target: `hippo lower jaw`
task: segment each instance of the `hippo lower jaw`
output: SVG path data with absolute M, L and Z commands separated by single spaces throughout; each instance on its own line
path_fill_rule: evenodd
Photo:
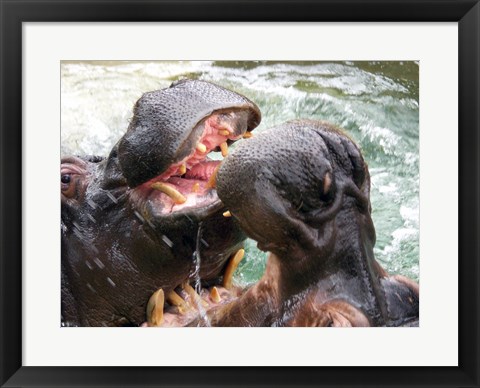
M 220 309 L 239 298 L 239 297 L 245 290 L 239 287 L 233 285 L 233 274 L 242 259 L 244 255 L 244 250 L 240 248 L 230 259 L 225 269 L 222 281 L 215 285 L 208 288 L 203 288 L 197 291 L 187 281 L 171 290 L 158 289 L 150 298 L 146 310 L 147 321 L 140 326 L 145 327 L 169 327 L 192 326 L 216 326 L 215 319 L 211 312 Z

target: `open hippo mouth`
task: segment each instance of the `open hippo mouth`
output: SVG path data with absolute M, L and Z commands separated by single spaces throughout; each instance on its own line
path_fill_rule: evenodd
M 184 80 L 173 83 L 169 88 L 144 94 L 137 102 L 134 108 L 134 116 L 127 132 L 118 145 L 118 158 L 121 170 L 132 190 L 131 194 L 144 218 L 158 217 L 167 218 L 187 214 L 200 220 L 223 207 L 213 187 L 215 172 L 221 161 L 210 158 L 210 152 L 220 152 L 225 157 L 228 153 L 228 147 L 233 142 L 244 137 L 251 137 L 250 132 L 259 124 L 261 117 L 258 107 L 245 97 L 213 84 L 196 80 Z
M 189 142 L 191 146 L 191 151 L 187 156 L 180 160 L 172 163 L 164 172 L 133 189 L 139 201 L 145 201 L 156 216 L 166 216 L 179 212 L 183 214 L 193 210 L 208 213 L 217 210 L 223 206 L 217 195 L 215 187 L 215 176 L 221 161 L 215 154 L 220 153 L 225 158 L 228 154 L 229 145 L 242 138 L 252 137 L 248 129 L 248 112 L 240 110 L 222 110 L 213 113 L 199 123 L 191 132 Z M 215 160 L 210 157 L 214 156 Z

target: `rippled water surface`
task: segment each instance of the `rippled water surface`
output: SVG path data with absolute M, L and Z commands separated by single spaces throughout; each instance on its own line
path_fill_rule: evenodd
M 371 199 L 377 236 L 375 251 L 376 258 L 391 273 L 400 273 L 419 280 L 419 143 L 418 64 L 414 62 L 196 62 L 62 62 L 62 143 L 62 154 L 89 154 L 106 155 L 127 128 L 134 103 L 144 92 L 167 87 L 175 80 L 186 77 L 211 81 L 245 95 L 258 105 L 262 113 L 262 121 L 256 132 L 295 118 L 306 118 L 326 120 L 344 128 L 359 144 L 369 165 L 372 181 Z M 258 279 L 264 271 L 266 255 L 256 248 L 255 242 L 247 241 L 246 257 L 236 273 L 236 281 L 249 284 Z

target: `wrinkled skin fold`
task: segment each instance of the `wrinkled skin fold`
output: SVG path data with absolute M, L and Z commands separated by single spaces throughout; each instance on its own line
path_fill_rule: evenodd
M 245 236 L 233 220 L 222 216 L 225 210 L 209 180 L 219 163 L 208 159 L 208 153 L 222 150 L 254 129 L 260 121 L 260 113 L 257 106 L 245 97 L 216 85 L 204 81 L 183 80 L 173 84 L 168 88 L 144 94 L 135 105 L 132 119 L 126 133 L 113 148 L 108 157 L 64 157 L 61 164 L 62 326 L 104 326 L 141 325 L 146 319 L 146 307 L 151 294 L 160 288 L 166 293 L 180 285 L 195 280 L 207 284 L 221 277 L 228 258 L 242 247 Z
M 225 302 L 212 306 L 204 315 L 191 319 L 189 326 L 319 326 L 348 327 L 383 326 L 417 326 L 419 317 L 419 288 L 415 282 L 400 275 L 389 276 L 374 258 L 375 231 L 371 216 L 369 171 L 357 145 L 339 129 L 327 123 L 307 120 L 298 120 L 270 129 L 239 145 L 224 161 L 217 175 L 217 191 L 222 201 L 247 235 L 257 241 L 259 249 L 270 252 L 264 276 L 248 290 L 232 292 Z M 174 314 L 168 314 L 168 326 L 175 320 Z

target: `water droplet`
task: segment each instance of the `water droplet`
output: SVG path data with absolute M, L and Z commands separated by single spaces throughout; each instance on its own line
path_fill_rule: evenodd
M 96 204 L 92 199 L 88 199 L 87 202 L 92 209 L 96 209 L 97 205 Z
M 134 212 L 135 216 L 139 219 L 142 224 L 145 223 L 145 220 L 138 211 L 135 210 Z
M 106 195 L 111 199 L 113 203 L 117 204 L 118 202 L 117 198 L 114 196 L 113 195 L 111 192 L 107 191 L 106 190 Z
M 174 244 L 173 243 L 167 236 L 163 235 L 162 234 L 162 239 L 165 243 L 166 244 L 171 248 L 172 248 Z
M 94 258 L 93 260 L 97 266 L 101 269 L 104 269 L 105 267 L 105 266 L 98 258 Z

